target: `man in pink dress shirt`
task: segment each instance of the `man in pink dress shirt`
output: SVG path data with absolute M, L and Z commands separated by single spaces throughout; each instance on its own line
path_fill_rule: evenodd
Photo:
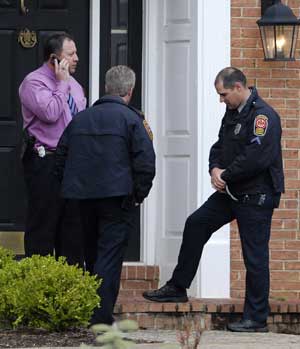
M 86 108 L 86 100 L 83 89 L 79 83 L 71 76 L 75 72 L 79 60 L 74 39 L 67 33 L 56 33 L 47 38 L 44 49 L 44 63 L 41 67 L 27 75 L 21 84 L 19 90 L 19 94 L 22 106 L 23 122 L 23 127 L 30 139 L 23 157 L 24 173 L 28 202 L 24 241 L 25 255 L 30 256 L 34 254 L 46 255 L 51 254 L 55 251 L 55 255 L 66 255 L 68 262 L 72 264 L 78 263 L 82 266 L 83 260 L 80 237 L 81 237 L 79 215 L 77 211 L 77 203 L 73 201 L 65 201 L 60 198 L 60 186 L 56 178 L 53 174 L 55 158 L 54 154 L 58 141 L 64 130 L 75 114 Z

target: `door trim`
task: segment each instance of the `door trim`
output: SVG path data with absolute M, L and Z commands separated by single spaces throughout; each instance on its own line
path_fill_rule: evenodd
M 90 0 L 90 39 L 89 62 L 89 103 L 88 101 L 89 106 L 93 104 L 99 97 L 99 93 L 100 85 L 99 81 L 100 67 L 100 0 Z

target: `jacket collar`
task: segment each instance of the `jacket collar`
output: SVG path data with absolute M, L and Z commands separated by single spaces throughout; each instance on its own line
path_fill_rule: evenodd
M 127 105 L 121 97 L 117 96 L 109 95 L 105 95 L 95 102 L 93 105 L 94 106 L 104 103 L 110 102 L 111 103 L 115 103 Z
M 255 104 L 256 101 L 258 97 L 258 93 L 256 88 L 254 87 L 249 87 L 251 91 L 251 93 L 245 105 L 241 111 L 240 114 L 242 117 L 248 114 L 250 110 Z

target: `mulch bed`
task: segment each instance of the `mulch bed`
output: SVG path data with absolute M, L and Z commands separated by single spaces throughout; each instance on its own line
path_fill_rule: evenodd
M 0 330 L 0 348 L 22 348 L 45 347 L 78 347 L 82 344 L 91 345 L 95 346 L 96 345 L 94 333 L 90 330 L 85 328 L 78 328 L 62 332 L 49 332 L 44 330 L 32 329 L 4 330 Z

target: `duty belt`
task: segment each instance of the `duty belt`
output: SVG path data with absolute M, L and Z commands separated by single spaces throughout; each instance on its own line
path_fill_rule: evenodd
M 255 194 L 250 194 L 234 195 L 231 193 L 227 185 L 226 185 L 225 189 L 227 194 L 231 197 L 230 198 L 236 202 L 243 203 L 254 203 L 260 206 L 262 206 L 264 203 L 266 199 L 266 194 L 259 194 L 261 193 Z

